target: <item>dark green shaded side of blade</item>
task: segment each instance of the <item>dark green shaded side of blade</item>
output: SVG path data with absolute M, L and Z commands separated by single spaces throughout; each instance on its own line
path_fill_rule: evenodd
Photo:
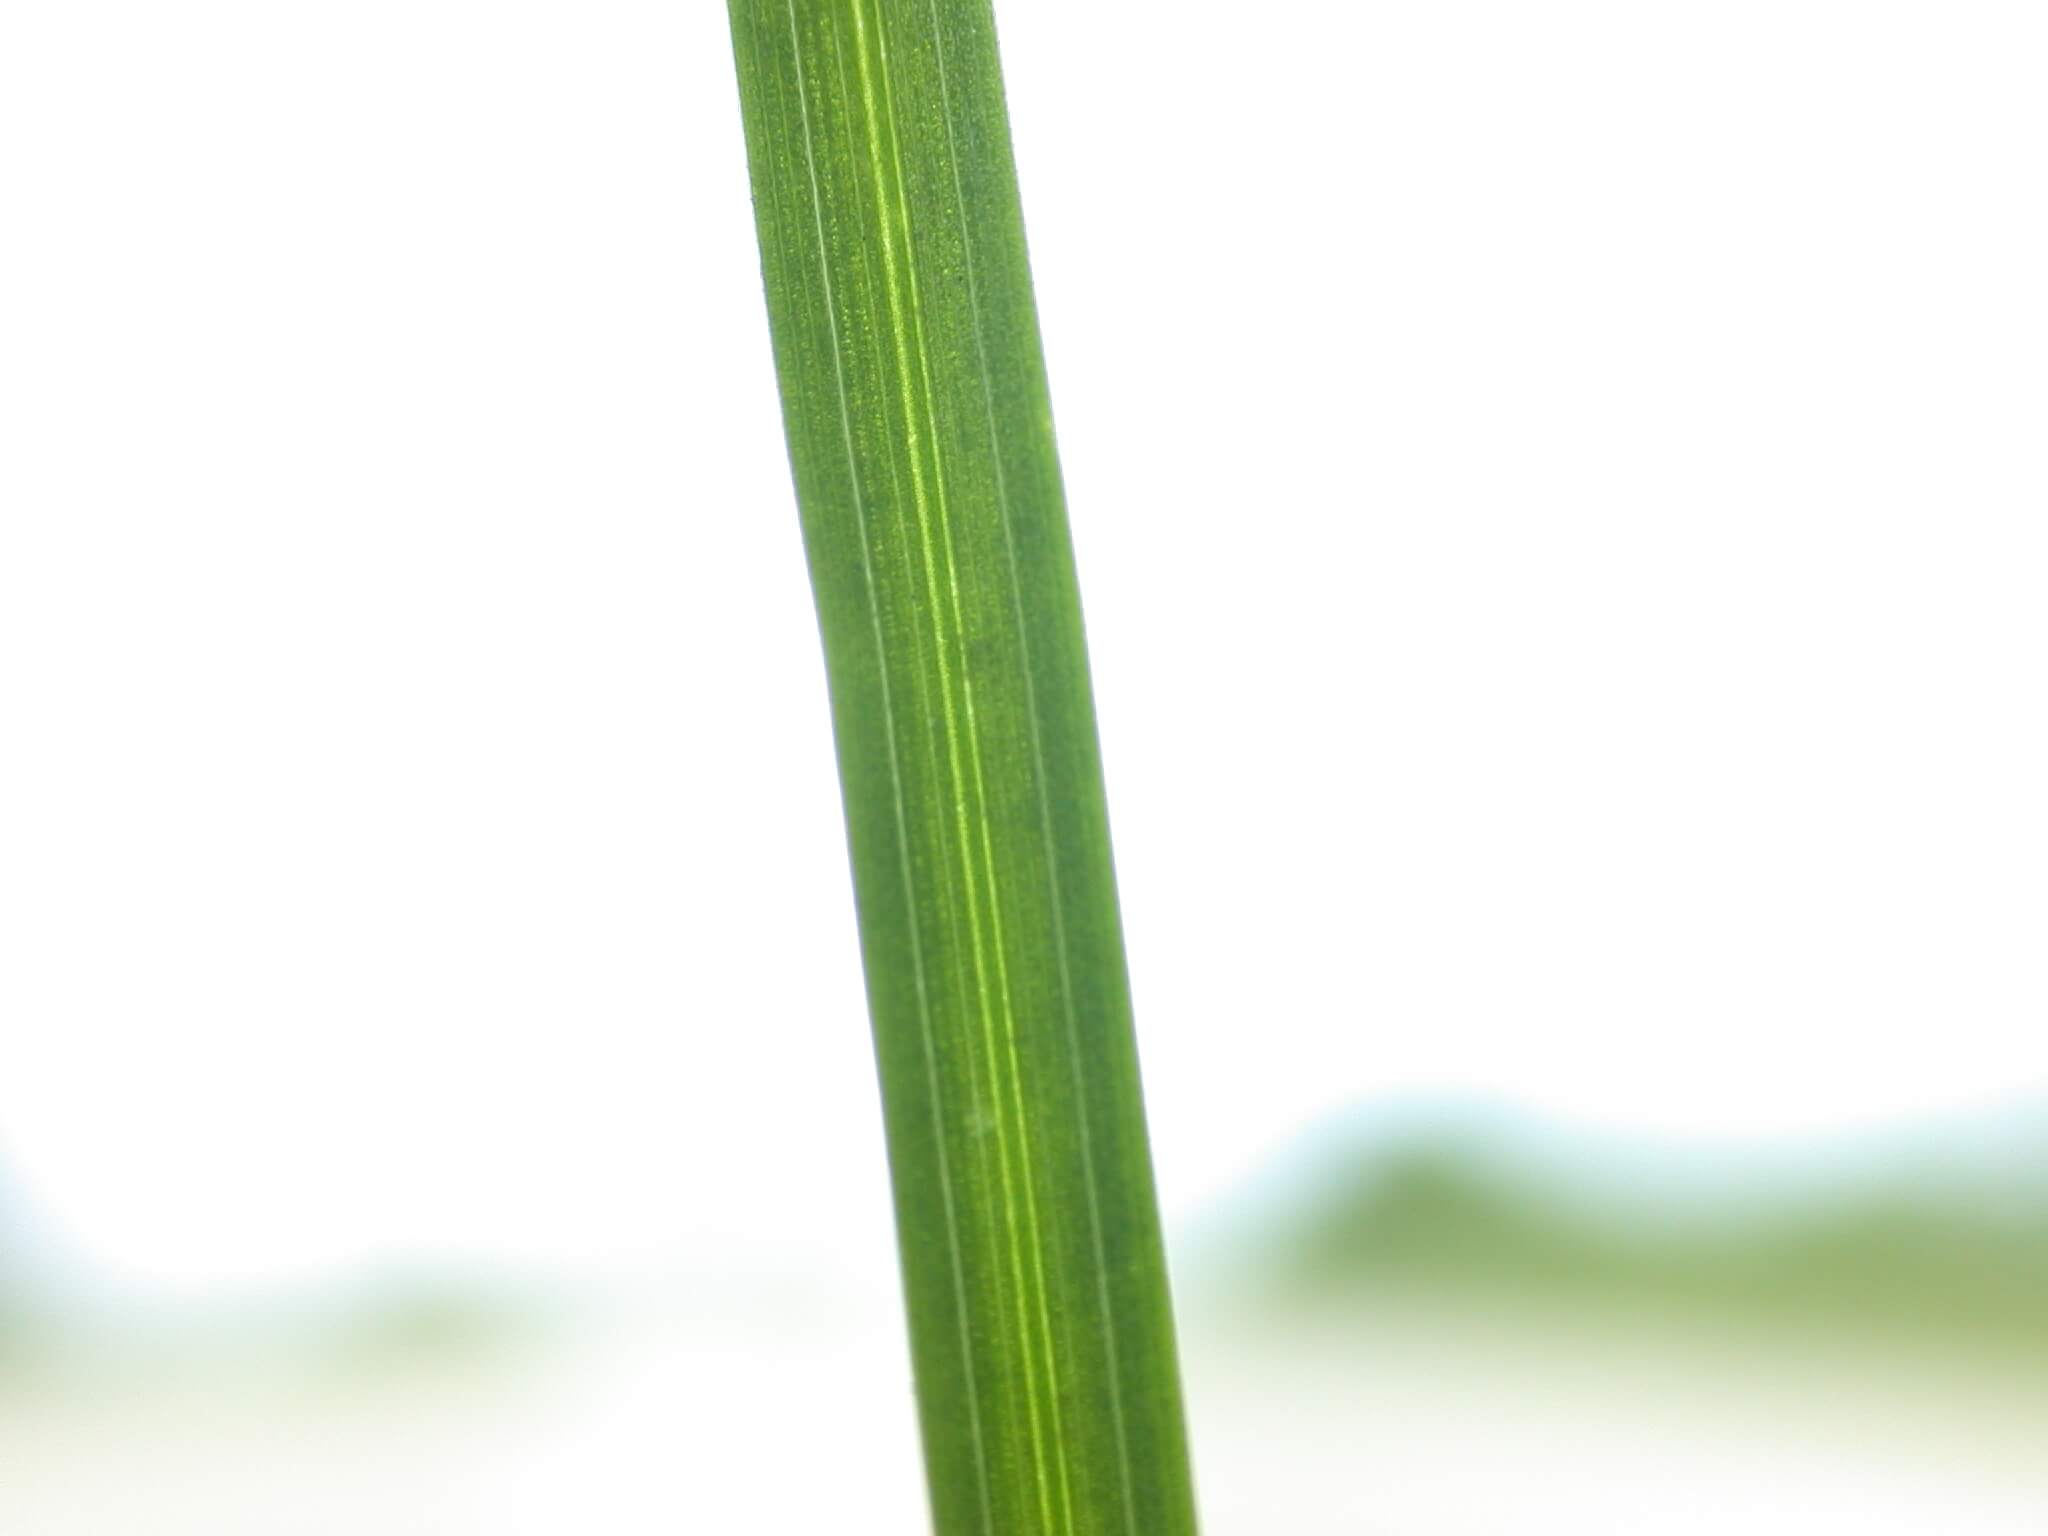
M 988 0 L 729 0 L 784 416 L 827 662 L 886 1123 L 913 1359 L 935 1526 L 942 1536 L 1184 1536 L 1194 1519 L 1173 1329 L 1138 1074 L 1085 647 Z

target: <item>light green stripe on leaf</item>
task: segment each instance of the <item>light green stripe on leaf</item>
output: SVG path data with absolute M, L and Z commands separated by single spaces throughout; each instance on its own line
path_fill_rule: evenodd
M 988 0 L 730 0 L 769 310 L 790 451 L 825 647 L 886 1123 L 915 1374 L 935 1524 L 942 1536 L 1188 1536 L 1194 1523 L 1173 1333 L 1137 1069 L 1085 649 Z

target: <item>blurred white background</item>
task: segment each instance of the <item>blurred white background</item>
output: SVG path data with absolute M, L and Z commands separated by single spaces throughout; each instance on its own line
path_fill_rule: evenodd
M 1362 1101 L 1447 1095 L 1718 1146 L 2029 1104 L 2048 1094 L 2048 201 L 2048 15 L 2029 3 L 1146 5 L 1009 0 L 997 7 L 1094 658 L 1161 1191 L 1180 1231 L 1309 1126 Z M 520 1275 L 572 1286 L 812 1286 L 846 1302 L 824 1356 L 863 1363 L 818 1399 L 876 1419 L 917 1518 L 880 1140 L 817 644 L 774 395 L 723 7 L 691 4 L 11 0 L 0 12 L 0 1178 L 31 1215 L 32 1265 L 66 1295 L 130 1307 L 215 1306 L 398 1272 Z M 685 1385 L 703 1352 L 679 1343 L 662 1388 L 567 1415 L 564 1487 L 674 1476 L 689 1424 L 732 1469 L 768 1452 Z M 477 1472 L 478 1529 L 580 1529 Z M 782 1375 L 736 1346 L 724 1382 L 823 1379 L 777 1324 Z M 1466 1530 L 1449 1519 L 1381 1525 L 1320 1498 L 1333 1530 Z M 1899 1529 L 2038 1530 L 2038 1487 L 2015 1519 Z

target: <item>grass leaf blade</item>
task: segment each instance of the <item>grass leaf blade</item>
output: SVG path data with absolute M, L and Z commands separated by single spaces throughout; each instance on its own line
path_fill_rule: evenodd
M 827 661 L 886 1122 L 905 1290 L 934 1521 L 941 1536 L 1184 1536 L 1195 1525 L 1172 1324 L 1137 1068 L 1087 662 L 988 0 L 729 0 L 767 294 L 790 451 Z

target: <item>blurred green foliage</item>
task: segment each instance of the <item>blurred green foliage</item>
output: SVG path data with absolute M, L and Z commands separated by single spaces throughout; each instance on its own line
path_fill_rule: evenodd
M 484 1364 L 525 1351 L 545 1339 L 557 1321 L 554 1309 L 538 1298 L 521 1297 L 482 1285 L 415 1280 L 389 1283 L 357 1299 L 325 1323 L 320 1330 L 331 1364 L 342 1373 L 375 1377 L 406 1370 L 443 1370 Z
M 1519 1174 L 1449 1135 L 1394 1144 L 1335 1168 L 1282 1222 L 1267 1249 L 1269 1294 L 1319 1306 L 1392 1291 L 1442 1298 L 1683 1315 L 1951 1346 L 1976 1345 L 2048 1355 L 2048 1204 L 2006 1175 L 1979 1184 L 1893 1175 L 1834 1189 L 1776 1196 L 1768 1188 L 1714 1201 L 1643 1198 L 1617 1203 L 1546 1167 Z

